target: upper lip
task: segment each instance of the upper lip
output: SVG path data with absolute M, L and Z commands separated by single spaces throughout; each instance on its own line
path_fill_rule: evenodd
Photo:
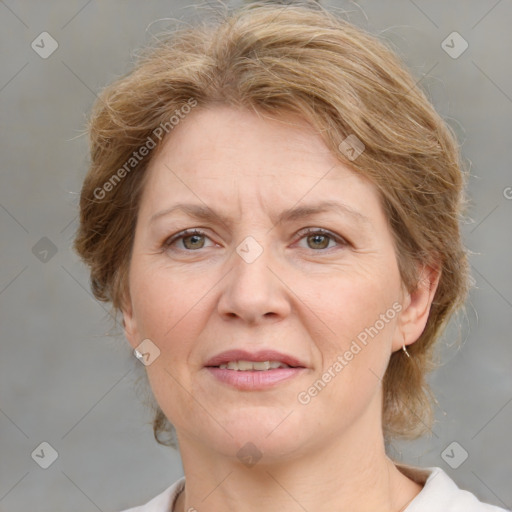
M 205 366 L 215 367 L 222 364 L 226 364 L 231 361 L 237 361 L 241 360 L 257 362 L 270 361 L 276 361 L 284 363 L 291 367 L 307 367 L 302 362 L 292 356 L 268 349 L 261 350 L 257 352 L 251 352 L 243 350 L 236 349 L 225 351 L 213 357 L 206 362 Z

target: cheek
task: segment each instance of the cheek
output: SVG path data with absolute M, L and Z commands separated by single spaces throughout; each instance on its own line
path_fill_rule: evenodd
M 185 391 L 193 388 L 193 375 L 190 369 L 197 340 L 211 311 L 207 311 L 208 303 L 206 295 L 207 288 L 203 280 L 197 276 L 185 276 L 176 272 L 152 272 L 148 271 L 134 274 L 132 287 L 134 315 L 141 339 L 149 339 L 156 344 L 160 351 L 159 357 L 150 365 L 146 367 L 147 376 L 154 395 L 160 406 L 175 425 L 181 425 L 181 419 L 187 415 L 183 413 L 190 408 L 190 395 Z
M 336 373 L 331 366 L 342 357 L 343 371 L 347 378 L 359 382 L 361 378 L 376 378 L 369 369 L 380 377 L 385 371 L 391 352 L 392 341 L 398 315 L 400 292 L 398 270 L 390 266 L 379 272 L 375 269 L 364 273 L 348 273 L 330 281 L 330 285 L 326 292 L 311 297 L 311 309 L 315 311 L 325 324 L 323 329 L 324 335 L 317 338 L 322 358 L 323 370 Z
M 134 316 L 141 336 L 149 338 L 167 350 L 176 344 L 169 343 L 184 332 L 190 332 L 189 337 L 194 331 L 194 326 L 199 329 L 197 318 L 205 304 L 204 297 L 207 286 L 199 276 L 180 277 L 180 273 L 160 270 L 154 271 L 150 270 L 146 272 L 133 273 L 132 288 Z
M 380 279 L 375 271 L 364 275 L 348 274 L 329 280 L 329 286 L 324 292 L 314 295 L 311 300 L 314 301 L 314 308 L 325 321 L 326 325 L 334 331 L 333 335 L 344 339 L 356 335 L 379 320 L 381 314 L 385 314 L 399 298 L 399 280 L 384 276 Z M 393 273 L 393 269 L 388 271 L 389 275 Z

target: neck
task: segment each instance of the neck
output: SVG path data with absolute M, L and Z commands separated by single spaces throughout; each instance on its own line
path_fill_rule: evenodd
M 175 512 L 206 509 L 212 512 L 223 512 L 230 509 L 239 512 L 250 512 L 263 509 L 267 512 L 280 512 L 300 509 L 317 512 L 338 511 L 363 512 L 397 512 L 405 510 L 408 504 L 420 491 L 422 487 L 402 474 L 385 454 L 384 444 L 380 428 L 364 432 L 358 426 L 340 440 L 333 432 L 333 439 L 324 439 L 322 444 L 315 443 L 309 451 L 295 457 L 278 458 L 272 462 L 263 463 L 263 459 L 252 467 L 246 467 L 239 461 L 219 454 L 184 438 L 180 438 L 180 448 L 186 479 L 186 486 L 176 502 Z

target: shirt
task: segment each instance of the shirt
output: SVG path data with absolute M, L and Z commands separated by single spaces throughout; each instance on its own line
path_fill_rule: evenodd
M 424 487 L 420 492 L 409 504 L 403 512 L 508 512 L 499 507 L 484 503 L 478 500 L 475 495 L 468 491 L 460 489 L 452 479 L 439 467 L 422 468 L 400 464 L 396 464 L 397 468 L 408 477 Z M 163 492 L 144 505 L 123 511 L 124 512 L 173 512 L 176 499 L 179 493 L 183 490 L 185 483 L 185 477 L 182 477 Z

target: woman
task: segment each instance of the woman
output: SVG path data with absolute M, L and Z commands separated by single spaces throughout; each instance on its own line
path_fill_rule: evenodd
M 468 264 L 459 229 L 464 180 L 457 141 L 397 58 L 380 41 L 317 7 L 248 5 L 215 23 L 182 29 L 146 53 L 134 70 L 104 91 L 90 121 L 91 166 L 82 189 L 76 250 L 90 267 L 93 293 L 122 313 L 125 336 L 145 368 L 158 408 L 153 425 L 157 441 L 174 432 L 186 475 L 149 503 L 133 510 L 163 512 L 247 510 L 368 511 L 499 511 L 459 488 L 440 468 L 418 468 L 395 463 L 386 455 L 385 442 L 397 437 L 414 438 L 426 432 L 432 420 L 430 392 L 424 377 L 431 368 L 434 344 L 452 314 L 462 305 L 468 289 Z

